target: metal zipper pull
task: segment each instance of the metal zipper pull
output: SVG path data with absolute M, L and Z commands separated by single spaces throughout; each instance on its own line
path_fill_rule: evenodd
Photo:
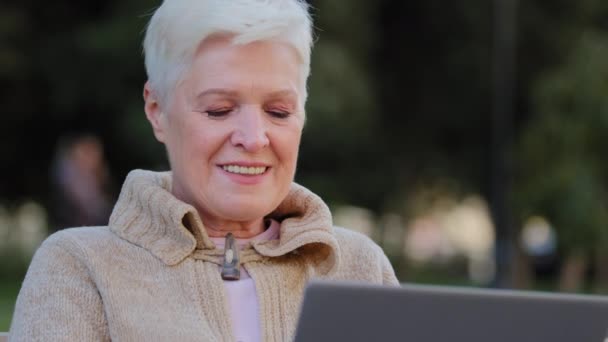
M 239 251 L 236 242 L 232 233 L 228 233 L 226 236 L 225 241 L 224 262 L 223 262 L 221 274 L 223 280 L 240 280 L 240 266 Z

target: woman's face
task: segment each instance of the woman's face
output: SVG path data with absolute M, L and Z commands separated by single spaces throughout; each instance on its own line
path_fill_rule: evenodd
M 153 126 L 156 138 L 166 145 L 173 173 L 173 195 L 196 207 L 206 224 L 213 225 L 228 221 L 248 222 L 261 219 L 277 207 L 287 194 L 294 176 L 304 118 L 302 98 L 300 91 L 301 78 L 297 53 L 292 47 L 278 42 L 260 41 L 242 45 L 233 45 L 228 37 L 213 37 L 204 41 L 198 49 L 192 66 L 178 84 L 164 113 L 146 84 L 146 113 Z

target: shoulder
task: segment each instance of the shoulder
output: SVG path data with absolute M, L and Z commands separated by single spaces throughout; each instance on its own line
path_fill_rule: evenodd
M 38 263 L 50 268 L 61 267 L 65 267 L 71 264 L 75 264 L 88 265 L 101 255 L 105 254 L 115 246 L 125 243 L 105 226 L 98 227 L 81 227 L 64 229 L 54 233 L 45 239 L 34 255 L 31 267 Z M 57 260 L 61 260 L 65 263 L 58 263 Z
M 333 228 L 334 234 L 340 247 L 340 254 L 355 254 L 362 257 L 376 258 L 384 255 L 384 253 L 380 247 L 369 237 L 361 233 L 342 227 L 334 226 Z
M 62 230 L 51 235 L 43 242 L 34 255 L 30 264 L 21 289 L 17 303 L 20 310 L 30 310 L 26 307 L 33 303 L 55 305 L 56 301 L 40 299 L 40 294 L 50 298 L 62 293 L 67 289 L 71 291 L 84 291 L 95 288 L 93 277 L 93 268 L 90 255 L 86 244 L 82 242 L 90 239 L 87 235 L 92 231 L 94 235 L 104 231 L 100 228 L 76 228 Z M 64 300 L 60 298 L 57 296 L 56 300 Z M 22 303 L 28 303 L 25 307 Z
M 86 253 L 92 248 L 111 242 L 116 243 L 119 238 L 111 232 L 107 226 L 100 226 L 98 227 L 81 227 L 64 229 L 54 233 L 44 240 L 39 250 L 52 250 L 58 247 L 60 247 L 74 253 Z
M 336 275 L 338 279 L 369 282 L 383 284 L 390 284 L 394 285 L 398 283 L 391 265 L 383 250 L 370 238 L 360 233 L 341 227 L 334 227 L 333 230 L 339 246 L 340 264 Z
M 47 240 L 51 242 L 68 241 L 75 243 L 85 243 L 99 240 L 100 239 L 111 239 L 116 236 L 111 232 L 107 226 L 93 226 L 91 227 L 80 227 L 68 228 L 60 230 L 50 235 Z
M 81 331 L 91 338 L 73 338 L 77 340 L 102 340 L 105 333 L 104 314 L 100 293 L 95 280 L 95 276 L 87 248 L 87 241 L 91 241 L 90 236 L 105 235 L 103 228 L 78 228 L 59 231 L 49 236 L 35 253 L 24 280 L 16 302 L 11 329 L 11 338 L 18 340 L 53 340 L 52 336 L 75 336 L 76 331 Z M 75 324 L 65 324 L 66 320 Z

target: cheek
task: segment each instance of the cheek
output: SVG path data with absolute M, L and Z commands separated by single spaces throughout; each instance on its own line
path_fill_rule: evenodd
M 200 172 L 200 168 L 208 164 L 211 165 L 213 156 L 215 152 L 219 149 L 221 139 L 217 135 L 217 133 L 203 127 L 185 127 L 183 131 L 181 146 L 185 159 L 186 157 L 185 163 L 191 163 L 194 168 L 197 169 L 196 172 Z
M 301 129 L 294 128 L 284 132 L 277 138 L 277 145 L 279 158 L 287 165 L 284 166 L 291 169 L 295 169 L 296 164 L 298 155 L 299 147 L 301 136 Z
M 201 163 L 207 163 L 209 155 L 209 151 L 213 144 L 212 132 L 210 132 L 200 125 L 185 120 L 179 122 L 175 122 L 171 130 L 171 134 L 169 150 L 173 168 L 174 167 L 196 172 L 200 172 Z

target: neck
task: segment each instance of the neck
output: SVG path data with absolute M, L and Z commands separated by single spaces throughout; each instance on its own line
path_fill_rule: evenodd
M 209 237 L 225 237 L 228 233 L 232 233 L 235 238 L 240 238 L 242 239 L 251 238 L 260 234 L 265 230 L 264 218 L 248 222 L 241 222 L 218 220 L 206 219 L 202 217 L 203 222 L 207 233 Z
M 232 233 L 235 238 L 247 239 L 261 234 L 265 229 L 264 217 L 252 220 L 240 221 L 222 219 L 208 212 L 192 201 L 188 200 L 187 192 L 183 191 L 180 183 L 176 181 L 174 172 L 173 176 L 172 189 L 171 191 L 174 196 L 184 202 L 193 205 L 197 210 L 204 225 L 206 231 L 209 237 L 225 237 L 228 233 Z

